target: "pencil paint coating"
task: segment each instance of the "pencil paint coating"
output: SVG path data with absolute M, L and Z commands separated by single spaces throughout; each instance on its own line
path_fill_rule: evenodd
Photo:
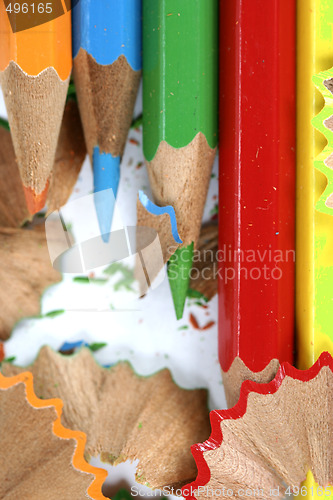
M 67 13 L 45 24 L 19 32 L 13 34 L 8 18 L 3 0 L 0 3 L 0 71 L 4 71 L 10 61 L 16 62 L 23 71 L 31 76 L 36 76 L 49 67 L 53 67 L 57 72 L 61 80 L 64 81 L 69 77 L 72 66 L 71 35 L 71 14 Z
M 217 16 L 218 4 L 217 0 L 171 0 L 167 2 L 160 0 L 143 0 L 144 37 L 143 42 L 144 65 L 143 82 L 143 106 L 145 111 L 143 117 L 143 147 L 146 160 L 151 161 L 154 157 L 159 145 L 163 141 L 176 148 L 188 145 L 199 132 L 203 133 L 210 147 L 215 148 L 217 144 L 217 81 L 218 55 Z
M 295 76 L 296 0 L 237 0 L 226 2 L 221 0 L 220 120 L 220 184 L 219 227 L 219 358 L 223 372 L 229 372 L 235 361 L 242 361 L 251 372 L 260 372 L 273 360 L 292 362 L 294 330 L 295 188 Z
M 76 57 L 81 47 L 93 56 L 97 63 L 104 65 L 109 65 L 116 61 L 120 55 L 124 55 L 133 70 L 138 71 L 142 68 L 141 55 L 141 14 L 142 4 L 141 0 L 98 0 L 98 6 L 95 0 L 82 0 L 73 8 L 73 57 Z

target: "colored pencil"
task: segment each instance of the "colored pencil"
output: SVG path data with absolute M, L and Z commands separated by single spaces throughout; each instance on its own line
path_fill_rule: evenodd
M 114 201 L 117 193 L 120 177 L 120 164 L 132 118 L 136 97 L 141 75 L 141 0 L 98 0 L 82 0 L 73 8 L 73 38 L 74 78 L 87 147 L 93 167 L 94 177 L 94 193 L 103 193 L 95 197 L 96 210 L 103 239 L 108 242 L 112 220 Z M 111 188 L 114 196 L 109 197 Z
M 180 3 L 176 0 L 143 0 L 143 21 L 144 27 L 143 46 L 143 147 L 151 187 L 155 203 L 160 206 L 171 205 L 175 210 L 179 235 L 183 244 L 170 259 L 169 279 L 178 320 L 182 316 L 189 283 L 193 250 L 197 243 L 200 231 L 202 216 L 217 144 L 217 22 L 218 2 L 214 0 L 184 0 Z
M 310 367 L 323 350 L 329 350 L 333 355 L 333 334 L 332 330 L 333 316 L 333 262 L 331 257 L 333 250 L 333 217 L 316 209 L 316 203 L 326 187 L 327 177 L 315 169 L 314 160 L 324 148 L 326 143 L 325 137 L 313 128 L 311 121 L 323 106 L 323 101 L 312 80 L 315 75 L 333 66 L 333 40 L 331 27 L 333 22 L 333 6 L 327 0 L 308 0 L 299 3 L 298 14 L 298 77 L 297 100 L 298 119 L 297 138 L 297 167 L 298 171 L 297 198 L 297 265 L 296 269 L 297 289 L 296 309 L 297 319 L 298 366 L 302 369 Z
M 227 399 L 230 406 L 237 402 L 241 383 L 246 378 L 267 381 L 274 377 L 280 361 L 293 361 L 294 305 L 294 264 L 295 254 L 294 229 L 295 207 L 295 72 L 296 2 L 292 0 L 236 0 L 232 2 L 221 2 L 220 23 L 221 42 L 220 55 L 220 166 L 219 251 L 220 274 L 219 293 L 219 353 Z
M 5 8 L 4 2 L 0 2 L 0 80 L 3 92 L 15 150 L 25 193 L 28 208 L 32 215 L 44 206 L 53 165 L 65 102 L 72 64 L 71 39 L 71 15 L 67 13 L 45 24 L 13 33 Z
M 297 224 L 296 243 L 297 253 L 296 276 L 296 316 L 298 367 L 302 369 L 310 367 L 323 351 L 327 350 L 333 355 L 333 306 L 333 236 L 333 216 L 318 210 L 317 201 L 324 192 L 327 182 L 327 177 L 317 170 L 314 161 L 322 151 L 326 143 L 325 137 L 313 128 L 311 121 L 323 106 L 323 100 L 312 79 L 319 72 L 327 70 L 333 66 L 333 39 L 332 35 L 333 5 L 327 0 L 298 0 L 298 20 L 297 113 Z M 315 498 L 319 497 L 312 477 L 304 484 L 308 490 L 308 498 L 313 497 L 309 487 L 314 486 Z

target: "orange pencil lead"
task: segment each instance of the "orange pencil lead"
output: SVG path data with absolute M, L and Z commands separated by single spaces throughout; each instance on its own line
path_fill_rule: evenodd
M 45 205 L 48 192 L 49 185 L 49 181 L 47 181 L 46 185 L 43 191 L 39 194 L 35 193 L 35 192 L 32 188 L 23 186 L 24 188 L 24 192 L 26 200 L 27 207 L 31 215 L 33 215 L 42 210 Z

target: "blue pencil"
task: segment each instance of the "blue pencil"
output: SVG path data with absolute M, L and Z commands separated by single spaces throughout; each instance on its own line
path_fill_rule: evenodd
M 120 164 L 132 118 L 134 106 L 141 75 L 141 0 L 82 0 L 73 8 L 73 37 L 74 77 L 87 148 L 93 166 L 94 182 L 95 204 L 103 241 L 108 241 L 112 220 L 114 201 L 117 193 L 120 177 Z

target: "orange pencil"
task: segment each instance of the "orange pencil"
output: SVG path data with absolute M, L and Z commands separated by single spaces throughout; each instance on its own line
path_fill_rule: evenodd
M 31 4 L 15 4 L 16 8 L 20 7 L 18 12 L 6 10 L 5 2 L 0 2 L 0 81 L 4 96 L 15 151 L 29 211 L 33 214 L 39 211 L 44 206 L 53 165 L 72 65 L 71 40 L 71 13 L 65 11 L 62 6 L 55 11 L 41 13 L 29 11 L 23 12 L 23 5 L 27 5 L 32 10 Z M 52 3 L 46 4 L 52 9 Z

